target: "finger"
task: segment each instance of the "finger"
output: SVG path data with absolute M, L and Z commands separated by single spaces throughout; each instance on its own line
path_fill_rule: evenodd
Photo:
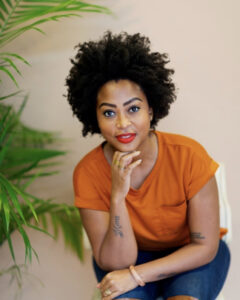
M 104 298 L 110 297 L 113 293 L 114 291 L 111 290 L 111 288 L 105 288 L 107 289 L 103 290 L 104 291 L 100 293 L 102 293 L 102 297 L 106 297 Z
M 104 284 L 105 280 L 103 279 L 102 281 L 97 284 L 97 289 L 98 287 L 101 293 L 105 290 L 105 282 Z
M 140 151 L 126 152 L 115 151 L 114 155 L 113 156 L 112 162 L 113 160 L 113 162 L 118 161 L 122 158 L 123 158 L 123 157 L 128 159 L 130 157 L 134 157 L 140 154 Z
M 138 156 L 141 152 L 139 151 L 134 151 L 132 152 L 122 152 L 119 154 L 119 158 L 120 160 L 122 159 L 127 160 L 134 157 Z
M 102 281 L 99 286 L 99 287 L 101 291 L 102 295 L 104 295 L 104 292 L 109 289 L 110 289 L 111 292 L 112 288 L 111 290 L 112 282 L 110 278 L 107 277 L 109 277 L 108 273 L 102 280 Z
M 102 299 L 106 300 L 110 299 L 108 300 L 113 299 L 117 296 L 121 294 L 120 293 L 119 291 L 112 291 L 109 289 L 111 291 L 111 295 L 109 292 L 109 294 L 107 293 L 106 295 L 106 291 L 102 293 Z
M 128 153 L 120 156 L 119 161 L 119 166 L 124 168 L 128 166 L 132 161 L 134 157 L 138 156 L 140 153 L 140 151 L 133 151 L 135 152 Z
M 113 156 L 112 160 L 112 164 L 115 164 L 115 162 L 119 161 L 119 153 L 120 152 L 116 151 Z
M 100 287 L 100 289 L 102 296 L 108 296 L 104 294 L 107 289 L 108 289 L 106 284 L 101 284 Z
M 120 157 L 125 154 L 127 154 L 125 152 L 115 151 L 113 157 L 112 161 L 115 162 L 115 161 L 119 161 Z
M 125 169 L 127 173 L 132 172 L 132 170 L 136 167 L 141 164 L 142 160 L 143 159 L 140 159 L 128 165 L 126 169 Z
M 115 291 L 117 292 L 114 292 L 110 295 L 106 297 L 104 296 L 103 295 L 102 300 L 109 300 L 113 299 L 121 294 L 122 293 Z

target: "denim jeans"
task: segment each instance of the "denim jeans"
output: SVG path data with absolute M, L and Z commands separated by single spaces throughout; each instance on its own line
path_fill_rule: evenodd
M 208 264 L 190 271 L 185 272 L 169 278 L 154 282 L 147 283 L 144 287 L 138 287 L 115 298 L 115 299 L 128 298 L 135 298 L 143 300 L 153 300 L 161 296 L 165 299 L 178 295 L 188 295 L 201 300 L 214 300 L 220 292 L 222 288 L 227 275 L 230 263 L 230 252 L 225 242 L 220 240 L 218 252 L 214 259 Z M 141 264 L 166 256 L 177 249 L 166 251 L 157 251 L 152 252 L 146 251 L 139 251 L 136 265 Z M 107 272 L 99 268 L 94 259 L 93 262 L 94 270 L 99 283 L 108 272 Z

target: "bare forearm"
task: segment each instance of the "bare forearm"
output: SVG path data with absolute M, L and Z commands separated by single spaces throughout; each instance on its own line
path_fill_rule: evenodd
M 101 247 L 99 255 L 99 263 L 101 267 L 107 270 L 114 270 L 122 268 L 127 267 L 131 264 L 135 263 L 137 256 L 137 245 L 136 241 L 132 227 L 127 209 L 125 204 L 125 200 L 117 202 L 113 201 L 112 200 L 110 212 L 109 227 Z
M 175 275 L 199 267 L 208 263 L 213 259 L 217 251 L 216 247 L 210 247 L 206 245 L 202 244 L 190 243 L 169 255 L 163 258 L 158 259 L 138 266 L 136 266 L 136 270 L 144 281 L 145 282 L 150 282 L 155 281 L 174 276 Z

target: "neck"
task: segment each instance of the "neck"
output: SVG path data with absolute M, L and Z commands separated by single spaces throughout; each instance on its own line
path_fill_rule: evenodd
M 142 152 L 141 153 L 139 157 L 143 160 L 143 165 L 145 161 L 146 163 L 150 161 L 156 160 L 158 153 L 158 143 L 156 133 L 155 135 L 154 131 L 150 131 L 149 134 L 148 139 L 144 145 L 143 145 L 142 149 L 138 149 Z

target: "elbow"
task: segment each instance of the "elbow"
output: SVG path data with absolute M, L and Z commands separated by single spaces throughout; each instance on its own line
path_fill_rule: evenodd
M 210 245 L 206 246 L 205 259 L 205 264 L 207 264 L 213 261 L 217 254 L 219 246 L 219 241 Z
M 131 265 L 135 265 L 136 261 L 136 258 L 128 259 L 130 258 L 123 260 L 118 259 L 114 259 L 108 258 L 110 259 L 98 258 L 100 259 L 96 260 L 97 265 L 103 270 L 106 271 L 113 271 L 127 268 Z
M 125 269 L 129 267 L 131 265 L 135 265 L 137 259 L 138 253 L 137 248 L 135 249 L 128 249 L 128 251 L 117 251 L 113 249 L 108 249 L 108 251 L 103 251 L 102 249 L 96 253 L 96 251 L 94 256 L 97 264 L 102 270 L 107 271 L 112 271 L 116 270 Z
M 212 260 L 213 261 L 217 254 L 219 246 L 219 240 L 218 242 L 211 246 L 208 252 L 208 262 L 209 264 Z

